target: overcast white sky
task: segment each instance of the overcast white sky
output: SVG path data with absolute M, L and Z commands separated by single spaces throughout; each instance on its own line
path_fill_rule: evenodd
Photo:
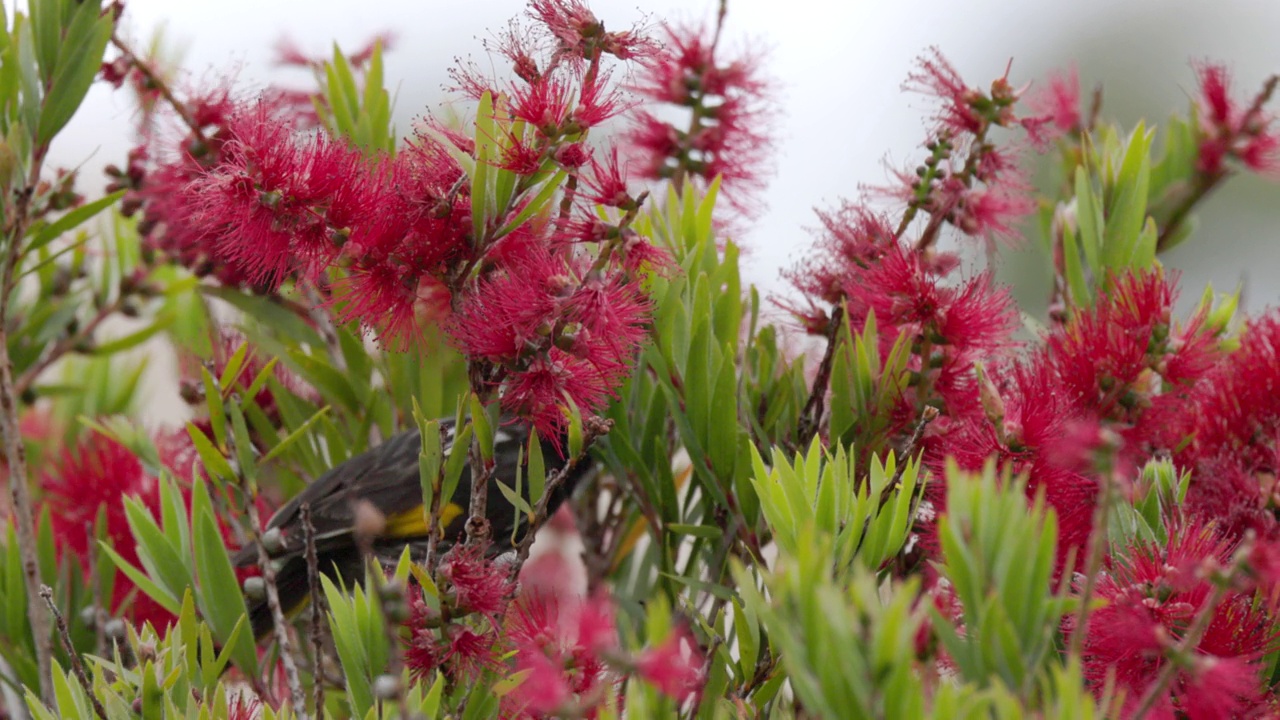
M 1280 26 L 1280 4 L 1269 0 L 1206 2 L 1202 0 L 1053 0 L 1049 2 L 1000 2 L 996 0 L 916 0 L 912 2 L 731 0 L 727 37 L 734 43 L 762 43 L 772 48 L 770 71 L 784 82 L 784 122 L 779 143 L 778 171 L 768 195 L 769 209 L 744 240 L 753 250 L 750 278 L 777 289 L 777 271 L 807 248 L 813 208 L 856 193 L 858 184 L 884 181 L 883 157 L 907 163 L 922 135 L 922 98 L 900 94 L 899 87 L 915 56 L 936 43 L 971 82 L 986 82 L 1001 74 L 1012 57 L 1015 83 L 1043 77 L 1048 70 L 1076 62 L 1086 87 L 1105 80 L 1108 108 L 1124 120 L 1159 119 L 1184 106 L 1194 86 L 1188 60 L 1209 57 L 1230 63 L 1243 94 L 1280 69 L 1275 33 Z M 240 81 L 251 86 L 290 77 L 268 67 L 272 43 L 285 32 L 310 51 L 323 52 L 332 40 L 352 48 L 380 30 L 393 30 L 399 41 L 387 59 L 388 81 L 396 95 L 398 128 L 439 104 L 446 71 L 456 56 L 483 57 L 480 41 L 524 9 L 522 0 L 366 0 L 220 0 L 216 2 L 128 0 L 126 17 L 130 35 L 145 41 L 159 24 L 186 52 L 186 69 L 197 78 L 239 67 Z M 1280 187 L 1246 180 L 1213 200 L 1201 220 L 1208 235 L 1169 256 L 1168 264 L 1186 268 L 1186 295 L 1197 296 L 1206 279 L 1226 288 L 1247 277 L 1251 307 L 1278 304 L 1280 287 L 1271 277 L 1280 265 Z M 54 159 L 72 165 L 91 155 L 90 168 L 122 159 L 131 140 L 128 99 L 97 86 Z M 635 0 L 595 0 L 591 6 L 611 27 L 624 27 L 643 16 Z M 643 3 L 649 17 L 710 16 L 715 0 Z M 1005 273 L 1020 283 L 1024 298 L 1043 294 L 1026 273 Z

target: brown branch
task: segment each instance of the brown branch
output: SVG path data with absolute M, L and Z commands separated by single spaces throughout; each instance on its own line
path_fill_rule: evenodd
M 15 390 L 19 398 L 30 391 L 41 374 L 56 362 L 83 342 L 90 339 L 94 331 L 106 320 L 123 306 L 126 295 L 122 294 L 112 302 L 97 311 L 94 317 L 76 332 L 60 339 L 16 379 Z
M 258 553 L 258 561 L 265 587 L 267 604 L 272 616 L 275 636 L 289 687 L 294 714 L 300 720 L 308 720 L 305 704 L 305 696 L 302 691 L 297 665 L 292 654 L 287 625 L 283 612 L 276 582 L 276 571 L 269 554 L 260 538 L 256 538 L 255 543 Z M 251 495 L 246 504 L 246 508 L 251 528 L 262 528 L 256 504 L 256 498 Z
M 824 356 L 819 366 L 809 398 L 801 415 L 797 435 L 797 448 L 802 449 L 809 444 L 818 431 L 824 410 L 825 398 L 829 383 L 835 352 L 838 345 L 840 329 L 843 325 L 845 312 L 843 305 L 837 305 L 833 311 L 829 321 L 826 335 L 827 343 Z
M 73 671 L 91 703 L 97 716 L 103 720 L 108 720 L 108 716 L 104 708 L 94 692 L 92 684 L 86 673 L 79 654 L 76 650 L 70 636 L 68 628 L 63 617 L 53 602 L 52 591 L 47 585 L 41 585 L 39 593 L 44 600 L 55 619 L 58 632 L 65 650 L 69 656 Z
M 486 464 L 480 450 L 479 440 L 474 432 L 469 450 L 468 463 L 471 471 L 470 478 L 470 491 L 469 516 L 465 526 L 468 546 L 487 541 L 491 536 L 492 529 L 487 516 L 487 485 L 495 470 L 495 465 L 492 461 Z
M 16 517 L 17 536 L 28 600 L 28 611 L 36 655 L 42 700 L 49 706 L 54 703 L 52 677 L 52 639 L 49 618 L 39 593 L 40 579 L 35 530 L 24 444 L 21 436 L 18 406 L 20 397 L 16 391 L 8 342 L 9 305 L 15 289 L 15 275 L 21 252 L 22 243 L 30 221 L 30 204 L 39 180 L 47 145 L 35 148 L 26 186 L 19 194 L 10 225 L 6 229 L 8 243 L 0 276 L 0 434 L 3 438 L 13 513 Z
M 516 558 L 511 567 L 510 577 L 513 581 L 518 578 L 521 568 L 528 557 L 537 531 L 547 520 L 549 504 L 554 493 L 576 467 L 587 456 L 589 449 L 596 439 L 608 433 L 612 427 L 612 421 L 596 418 L 584 423 L 584 441 L 581 451 L 562 467 L 547 478 L 542 495 L 534 509 L 534 515 L 529 524 L 516 549 Z
M 207 146 L 208 142 L 194 116 L 184 103 L 175 96 L 168 84 L 148 63 L 144 61 L 128 46 L 114 28 L 110 41 L 125 58 L 128 63 L 144 76 L 150 86 L 155 88 L 164 99 L 174 110 L 183 122 L 192 132 L 200 143 Z
M 323 666 L 325 632 L 323 618 L 323 597 L 320 590 L 319 565 L 315 541 L 315 529 L 312 520 L 310 503 L 303 503 L 300 508 L 300 518 L 304 533 L 305 555 L 311 599 L 310 633 L 314 659 L 313 693 L 317 717 L 323 717 L 324 699 Z

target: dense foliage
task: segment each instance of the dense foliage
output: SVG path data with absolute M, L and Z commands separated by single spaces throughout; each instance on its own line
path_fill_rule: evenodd
M 1280 173 L 1280 129 L 1267 106 L 1277 81 L 1241 95 L 1223 65 L 1199 63 L 1192 109 L 1157 128 L 1106 124 L 1098 93 L 1085 108 L 1074 71 L 1025 87 L 1006 74 L 983 86 L 964 80 L 937 49 L 925 52 L 903 86 L 934 103 L 916 164 L 824 211 L 806 260 L 785 272 L 792 291 L 770 299 L 741 282 L 738 238 L 762 205 L 778 108 L 766 58 L 730 53 L 724 4 L 712 24 L 608 29 L 580 0 L 535 0 L 488 48 L 502 76 L 465 63 L 453 71 L 458 117 L 426 117 L 404 138 L 393 126 L 381 59 L 391 39 L 316 59 L 283 42 L 279 62 L 313 70 L 314 88 L 245 91 L 228 81 L 197 85 L 122 39 L 120 2 L 34 0 L 0 32 L 0 412 L 9 520 L 0 554 L 0 716 L 45 718 L 456 717 L 1264 717 L 1280 713 L 1280 521 L 1280 313 L 1238 317 L 1236 297 L 1207 290 L 1191 312 L 1176 318 L 1177 275 L 1162 268 L 1160 254 L 1197 236 L 1194 208 L 1239 172 Z M 363 507 L 352 510 L 368 575 L 360 585 L 313 577 L 309 608 L 284 619 L 272 564 L 235 566 L 234 551 L 268 547 L 267 517 L 318 475 L 407 428 L 421 429 L 419 521 L 435 531 L 467 482 L 465 540 L 375 561 L 369 542 L 394 539 L 402 519 Z M 139 137 L 102 198 L 81 197 L 75 173 L 45 167 L 49 149 L 97 79 L 137 98 Z M 1026 235 L 1053 270 L 1048 315 L 1031 318 L 988 273 L 965 273 L 958 253 L 1019 243 Z M 178 350 L 191 421 L 181 428 L 144 428 L 139 400 L 148 354 L 165 345 Z M 495 473 L 509 424 L 532 424 L 516 478 Z M 501 482 L 508 513 L 534 532 L 496 538 L 485 484 Z M 244 595 L 262 595 L 282 622 L 255 639 Z M 557 513 L 551 503 L 572 465 L 596 469 Z M 1040 189 L 1029 178 L 1037 160 L 1054 176 Z

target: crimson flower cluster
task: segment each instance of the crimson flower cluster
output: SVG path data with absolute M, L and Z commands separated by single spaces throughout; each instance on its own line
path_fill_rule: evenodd
M 1011 339 L 1014 306 L 987 278 L 947 279 L 958 263 L 933 247 L 944 225 L 969 237 L 1009 235 L 1012 221 L 1030 209 L 1016 149 L 994 142 L 993 128 L 1021 129 L 1030 145 L 1083 129 L 1076 74 L 1055 78 L 1022 115 L 1019 93 L 1002 77 L 986 92 L 968 86 L 937 52 L 924 58 L 907 85 L 942 100 L 926 145 L 930 155 L 914 174 L 899 173 L 900 185 L 876 193 L 905 207 L 898 224 L 863 200 L 821 214 L 820 255 L 789 274 L 806 300 L 786 305 L 810 332 L 834 338 L 832 308 L 841 308 L 855 332 L 874 315 L 884 362 L 909 347 L 907 385 L 895 395 L 889 421 L 857 432 L 877 449 L 917 446 L 939 478 L 947 458 L 976 471 L 993 458 L 1001 468 L 1026 477 L 1029 495 L 1042 494 L 1059 518 L 1058 572 L 1078 572 L 1087 556 L 1102 482 L 1115 483 L 1121 493 L 1150 491 L 1129 485 L 1148 461 L 1169 458 L 1192 478 L 1186 502 L 1165 520 L 1170 542 L 1117 548 L 1105 557 L 1096 592 L 1108 604 L 1090 615 L 1086 628 L 1065 627 L 1082 633 L 1089 685 L 1101 694 L 1110 679 L 1126 694 L 1130 715 L 1148 701 L 1156 716 L 1221 717 L 1263 712 L 1274 702 L 1260 677 L 1260 659 L 1277 645 L 1270 627 L 1276 609 L 1268 599 L 1280 562 L 1274 509 L 1280 426 L 1280 320 L 1274 312 L 1250 322 L 1233 350 L 1205 304 L 1182 323 L 1172 319 L 1177 279 L 1157 269 L 1101 277 L 1096 300 L 1057 317 L 1039 345 L 1020 352 Z M 1209 65 L 1202 69 L 1201 159 L 1230 157 L 1253 169 L 1267 170 L 1271 120 L 1258 103 L 1243 110 L 1227 97 L 1225 70 Z M 1189 652 L 1193 659 L 1157 696 L 1143 697 L 1196 617 L 1204 615 L 1208 625 Z M 927 495 L 932 511 L 919 519 L 917 540 L 926 556 L 938 552 L 931 518 L 945 510 L 945 491 L 936 482 Z M 1264 587 L 1223 583 L 1224 567 L 1264 581 Z M 921 435 L 908 441 L 926 405 L 940 412 Z M 912 242 L 906 236 L 917 219 L 925 226 Z M 945 604 L 948 589 L 938 586 L 933 601 Z M 1245 542 L 1251 546 L 1244 560 L 1234 555 Z M 928 636 L 917 643 L 928 652 Z
M 646 60 L 631 87 L 634 92 L 652 103 L 660 103 L 668 112 L 641 109 L 633 115 L 626 141 L 641 176 L 653 180 L 698 179 L 704 186 L 719 177 L 732 207 L 750 218 L 762 211 L 759 195 L 768 171 L 775 107 L 771 100 L 775 84 L 763 74 L 764 63 L 759 53 L 746 53 L 728 60 L 720 44 L 723 13 L 714 28 L 697 24 L 665 25 L 662 49 Z M 689 116 L 681 126 L 667 117 L 679 117 Z
M 157 518 L 160 511 L 160 481 L 128 448 L 106 435 L 93 433 L 87 435 L 74 447 L 65 448 L 46 468 L 40 477 L 40 485 L 60 552 L 77 557 L 86 573 L 91 554 L 97 552 L 95 533 L 100 514 L 105 522 L 101 525 L 102 538 L 126 560 L 140 568 L 134 539 L 125 512 L 125 498 L 134 498 Z M 106 611 L 132 621 L 138 627 L 149 622 L 159 631 L 175 620 L 174 616 L 146 594 L 139 591 L 128 577 L 100 563 L 97 572 L 116 572 Z M 199 457 L 184 430 L 160 432 L 153 438 L 161 464 L 178 479 L 190 479 Z M 238 548 L 240 542 L 230 524 L 220 523 L 227 547 Z M 180 485 L 189 503 L 189 486 Z
M 496 50 L 512 62 L 515 80 L 492 82 L 473 67 L 459 67 L 453 74 L 464 95 L 492 97 L 498 155 L 480 158 L 472 138 L 431 121 L 395 156 L 367 155 L 338 138 L 300 131 L 309 123 L 289 105 L 270 97 L 254 102 L 234 102 L 225 90 L 191 129 L 179 158 L 147 171 L 145 154 L 138 152 L 120 179 L 146 213 L 145 229 L 155 246 L 219 281 L 273 294 L 289 283 L 312 287 L 340 320 L 357 322 L 377 333 L 384 344 L 402 348 L 414 343 L 427 324 L 442 325 L 470 357 L 478 391 L 499 390 L 506 409 L 532 419 L 544 436 L 559 437 L 571 407 L 598 411 L 625 375 L 647 324 L 649 305 L 639 283 L 647 269 L 664 266 L 666 256 L 629 228 L 645 197 L 630 194 L 616 150 L 598 159 L 585 141 L 588 131 L 629 108 L 604 59 L 627 61 L 651 55 L 655 45 L 637 30 L 611 32 L 578 0 L 538 0 L 530 5 L 532 28 L 512 27 Z M 466 154 L 516 175 L 510 200 L 480 227 L 474 225 L 469 180 L 456 156 Z M 512 222 L 556 170 L 567 175 L 558 215 L 538 214 L 518 225 Z M 296 65 L 305 59 L 291 50 L 282 59 Z M 597 205 L 613 212 L 602 219 Z
M 1199 149 L 1197 169 L 1208 176 L 1217 176 L 1226 172 L 1226 161 L 1234 160 L 1257 172 L 1274 173 L 1280 169 L 1280 130 L 1276 126 L 1276 117 L 1263 107 L 1274 90 L 1275 82 L 1271 82 L 1249 107 L 1242 107 L 1230 94 L 1230 74 L 1224 66 L 1205 62 L 1198 69 L 1200 82 Z
M 1168 663 L 1178 661 L 1169 656 L 1198 614 L 1209 613 L 1207 628 L 1194 647 L 1182 649 L 1189 657 L 1166 693 L 1154 699 L 1149 716 L 1209 718 L 1254 717 L 1275 712 L 1275 700 L 1259 681 L 1263 656 L 1276 648 L 1273 605 L 1255 600 L 1254 593 L 1232 589 L 1219 596 L 1212 575 L 1230 562 L 1235 545 L 1204 524 L 1173 524 L 1166 547 L 1144 542 L 1127 549 L 1125 562 L 1118 562 L 1098 580 L 1097 594 L 1107 603 L 1090 614 L 1083 647 L 1086 682 L 1099 694 L 1110 681 L 1125 695 L 1124 714 L 1131 717 L 1138 710 L 1149 686 Z M 1070 621 L 1067 630 L 1075 632 Z
M 503 698 L 503 717 L 592 716 L 596 709 L 620 701 L 617 690 L 628 675 L 641 678 L 680 704 L 697 697 L 703 682 L 703 656 L 697 642 L 689 632 L 679 628 L 657 645 L 631 654 L 620 645 L 613 602 L 605 596 L 584 598 L 559 585 L 548 592 L 524 589 L 537 586 L 537 578 L 521 577 L 521 591 L 517 596 L 507 568 L 495 564 L 474 548 L 461 547 L 446 555 L 440 567 L 442 608 L 428 609 L 416 587 L 410 594 L 410 615 L 406 623 L 405 664 L 415 676 L 430 678 L 439 670 L 455 681 L 472 681 L 484 670 L 507 670 L 523 674 L 521 684 Z

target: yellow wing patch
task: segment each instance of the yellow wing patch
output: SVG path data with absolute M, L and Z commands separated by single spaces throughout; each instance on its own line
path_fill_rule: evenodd
M 421 505 L 410 510 L 389 516 L 383 533 L 383 537 L 402 538 L 426 537 L 428 531 L 426 514 Z M 442 535 L 455 519 L 463 514 L 463 508 L 455 503 L 450 503 L 440 509 L 439 530 Z

